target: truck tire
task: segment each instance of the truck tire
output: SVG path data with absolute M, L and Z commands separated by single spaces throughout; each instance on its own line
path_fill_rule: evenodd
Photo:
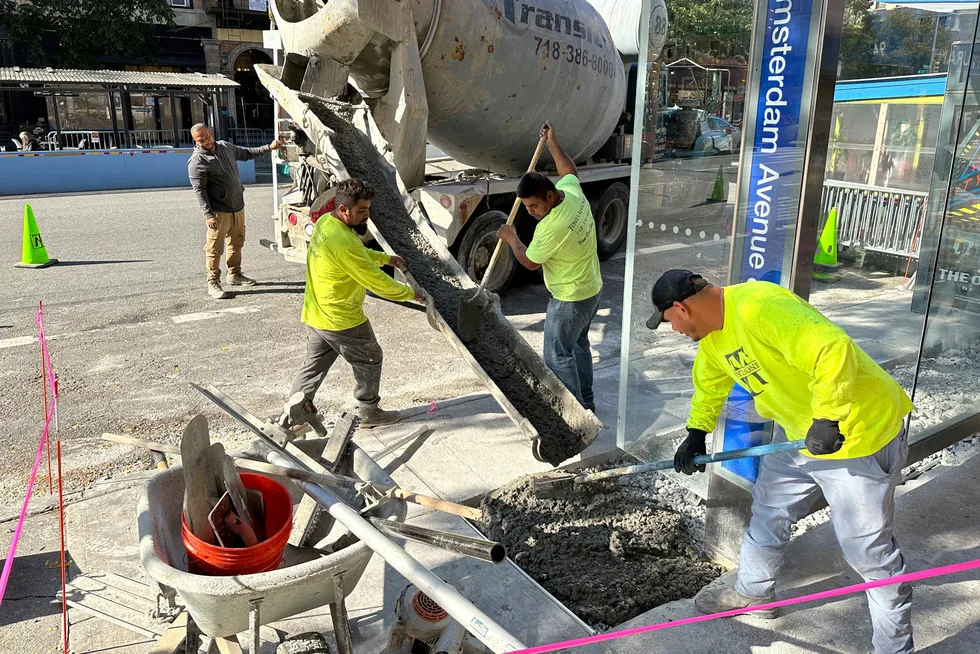
M 628 186 L 620 182 L 615 182 L 606 188 L 592 207 L 593 216 L 596 224 L 597 250 L 599 261 L 606 261 L 619 251 L 625 242 L 627 235 L 629 196 Z
M 472 218 L 462 238 L 457 258 L 463 268 L 475 283 L 480 283 L 498 241 L 497 230 L 506 223 L 508 216 L 501 211 L 491 210 Z M 508 287 L 515 271 L 516 261 L 509 246 L 505 242 L 491 277 L 488 281 L 486 287 L 490 291 L 497 293 Z

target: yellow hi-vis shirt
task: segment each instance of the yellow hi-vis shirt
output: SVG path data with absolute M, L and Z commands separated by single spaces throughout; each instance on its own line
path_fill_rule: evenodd
M 574 175 L 565 175 L 556 185 L 557 189 L 564 192 L 564 200 L 536 225 L 533 238 L 525 253 L 529 260 L 542 266 L 546 287 L 555 299 L 571 302 L 583 300 L 596 296 L 603 288 L 598 257 L 595 224 L 591 209 L 578 180 Z
M 314 328 L 329 331 L 340 331 L 356 327 L 368 321 L 362 309 L 367 288 L 380 297 L 401 301 L 414 299 L 414 291 L 410 286 L 397 282 L 379 268 L 389 263 L 391 255 L 367 249 L 353 231 L 339 219 L 327 213 L 315 224 L 308 250 L 302 322 Z
M 875 453 L 899 434 L 904 418 L 914 407 L 904 390 L 841 329 L 789 290 L 768 282 L 755 281 L 724 287 L 724 328 L 701 339 L 693 368 L 694 393 L 687 427 L 711 432 L 735 382 L 752 395 L 757 413 L 783 427 L 789 440 L 803 440 L 814 419 L 838 420 L 845 443 L 838 452 L 818 458 L 837 459 L 857 458 Z

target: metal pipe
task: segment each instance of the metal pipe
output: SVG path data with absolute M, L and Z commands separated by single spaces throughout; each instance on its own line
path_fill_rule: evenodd
M 117 111 L 115 100 L 115 91 L 111 89 L 108 93 L 109 104 L 112 121 L 113 137 L 113 144 L 115 148 L 119 149 L 123 147 L 120 137 L 119 131 Z
M 335 518 L 397 571 L 435 601 L 451 616 L 466 627 L 469 632 L 497 654 L 527 648 L 498 624 L 489 616 L 462 596 L 457 590 L 422 565 L 378 531 L 352 508 L 341 501 L 330 491 L 313 483 L 298 481 L 299 487 L 325 508 Z M 265 456 L 271 463 L 285 467 L 296 467 L 296 459 L 265 440 L 269 448 Z
M 372 517 L 369 521 L 382 532 L 390 536 L 394 536 L 493 563 L 501 563 L 506 557 L 506 551 L 503 545 L 498 542 L 464 536 L 453 533 Z

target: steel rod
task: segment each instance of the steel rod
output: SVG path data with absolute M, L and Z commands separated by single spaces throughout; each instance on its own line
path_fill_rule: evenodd
M 418 562 L 376 529 L 353 509 L 341 501 L 331 491 L 310 482 L 298 481 L 300 488 L 325 508 L 332 516 L 381 557 L 393 568 L 441 606 L 447 613 L 463 625 L 469 632 L 497 654 L 527 648 L 508 632 L 488 615 L 465 598 L 454 588 Z M 271 463 L 285 467 L 295 467 L 291 458 L 270 444 L 266 457 Z
M 414 525 L 377 518 L 370 518 L 370 522 L 382 532 L 388 535 L 402 538 L 423 544 L 493 563 L 501 563 L 506 557 L 506 551 L 503 545 L 498 542 L 464 536 L 449 532 L 430 529 Z

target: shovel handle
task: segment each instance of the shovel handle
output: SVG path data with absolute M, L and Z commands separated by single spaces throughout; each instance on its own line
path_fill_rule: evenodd
M 489 263 L 485 271 L 477 292 L 477 294 L 482 293 L 499 257 L 503 243 L 502 239 L 498 239 L 497 243 Z M 539 140 L 527 171 L 528 173 L 534 170 L 545 146 L 545 138 L 543 135 Z M 509 226 L 513 224 L 522 201 L 516 196 L 515 200 L 505 225 Z

